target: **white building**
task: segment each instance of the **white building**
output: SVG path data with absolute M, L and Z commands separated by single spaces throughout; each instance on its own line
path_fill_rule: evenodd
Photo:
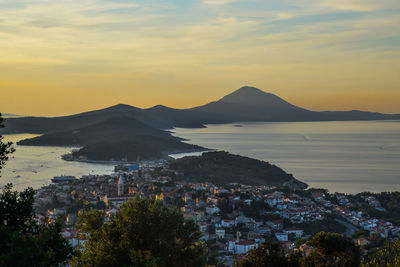
M 284 233 L 289 234 L 293 234 L 298 238 L 302 236 L 303 234 L 303 230 L 299 228 L 285 228 L 283 231 Z
M 206 213 L 210 215 L 213 215 L 219 212 L 220 210 L 217 206 L 213 205 L 209 205 L 211 206 L 206 207 Z
M 229 227 L 229 228 L 234 226 L 235 225 L 235 221 L 233 220 L 226 219 L 222 219 L 221 222 L 221 226 L 224 227 Z
M 275 232 L 275 237 L 280 241 L 288 241 L 288 234 L 286 233 L 281 233 L 277 232 L 276 234 Z
M 199 230 L 202 232 L 206 232 L 207 230 L 207 223 L 203 222 L 200 222 L 199 225 Z
M 220 228 L 216 228 L 218 229 L 215 229 L 215 233 L 218 237 L 219 239 L 223 239 L 225 236 L 225 229 Z
M 238 254 L 244 254 L 248 252 L 249 250 L 257 248 L 257 244 L 252 240 L 241 240 L 235 243 L 235 253 Z M 228 248 L 229 250 L 229 246 L 228 244 Z

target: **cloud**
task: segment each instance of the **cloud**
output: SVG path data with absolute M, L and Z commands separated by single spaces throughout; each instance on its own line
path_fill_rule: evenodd
M 240 0 L 204 0 L 202 1 L 206 4 L 215 5 L 224 5 L 229 4 Z
M 339 80 L 344 71 L 354 72 L 355 78 L 347 77 L 355 85 L 356 81 L 368 87 L 381 81 L 389 87 L 399 86 L 395 74 L 379 69 L 379 64 L 396 69 L 400 49 L 394 45 L 400 34 L 400 15 L 396 8 L 398 2 L 389 0 L 375 1 L 359 1 L 329 0 L 264 1 L 258 0 L 238 1 L 234 4 L 229 0 L 187 1 L 184 5 L 176 2 L 148 1 L 123 2 L 62 0 L 56 1 L 35 0 L 31 1 L 1 1 L 0 39 L 5 41 L 0 42 L 0 79 L 31 80 L 40 84 L 47 83 L 64 88 L 101 88 L 117 86 L 128 88 L 138 85 L 144 87 L 148 85 L 171 88 L 196 83 L 203 85 L 233 83 L 247 81 L 280 85 L 292 82 L 293 86 L 309 83 L 310 88 L 318 88 L 321 84 Z M 379 77 L 367 77 L 361 80 L 359 76 L 364 71 L 381 73 Z

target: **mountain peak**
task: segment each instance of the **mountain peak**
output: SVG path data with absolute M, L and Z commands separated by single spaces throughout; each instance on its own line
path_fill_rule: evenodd
M 114 105 L 104 109 L 105 110 L 120 111 L 124 111 L 139 110 L 139 108 L 135 107 L 125 104 L 120 103 L 115 105 Z
M 159 104 L 152 107 L 146 109 L 148 110 L 167 110 L 172 109 L 164 105 Z
M 244 86 L 235 91 L 236 92 L 242 92 L 257 93 L 261 92 L 262 93 L 266 93 L 261 90 L 257 88 L 252 86 L 246 86 L 248 85 Z
M 293 106 L 287 102 L 279 97 L 273 94 L 265 92 L 255 87 L 248 86 L 244 86 L 239 89 L 227 95 L 219 100 L 218 102 L 227 103 L 232 103 L 250 105 L 255 106 L 274 107 Z

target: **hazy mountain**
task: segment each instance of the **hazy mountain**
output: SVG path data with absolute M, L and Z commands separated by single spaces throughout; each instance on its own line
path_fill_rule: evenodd
M 4 130 L 4 133 L 19 133 L 23 132 L 30 133 L 48 133 L 72 130 L 75 129 L 80 128 L 104 121 L 109 119 L 123 116 L 137 119 L 140 121 L 146 121 L 146 124 L 159 128 L 170 128 L 170 125 L 165 124 L 161 121 L 153 118 L 152 120 L 148 119 L 141 109 L 131 106 L 122 104 L 118 104 L 104 109 L 96 110 L 77 114 L 68 116 L 52 117 L 32 117 L 10 118 L 5 121 L 7 126 Z
M 147 109 L 143 109 L 123 104 L 120 104 L 103 109 L 96 110 L 68 116 L 52 117 L 32 117 L 10 118 L 6 120 L 7 127 L 0 130 L 3 133 L 33 133 L 37 134 L 58 132 L 72 130 L 80 128 L 104 121 L 109 119 L 123 116 L 131 118 L 153 127 L 160 129 L 170 129 L 174 127 L 203 127 L 203 123 L 210 121 L 216 123 L 220 122 L 213 119 L 201 118 L 201 113 L 196 111 L 188 110 L 182 110 L 170 108 L 163 106 L 157 106 Z
M 258 106 L 276 108 L 285 108 L 289 109 L 293 108 L 297 108 L 297 107 L 289 103 L 277 96 L 273 94 L 265 92 L 259 89 L 254 87 L 245 86 L 225 96 L 216 102 L 225 103 L 230 103 L 247 105 L 252 106 Z
M 272 94 L 264 92 L 256 88 L 246 86 L 224 97 L 217 101 L 209 103 L 203 106 L 193 108 L 193 110 L 216 114 L 218 116 L 224 116 L 225 119 L 229 121 L 277 121 L 298 120 L 299 115 L 304 116 L 311 112 L 295 106 Z
M 0 130 L 3 133 L 50 133 L 68 131 L 87 126 L 117 117 L 125 116 L 131 118 L 158 129 L 170 129 L 174 127 L 204 127 L 204 124 L 211 124 L 226 123 L 240 121 L 312 121 L 375 120 L 400 119 L 400 114 L 387 114 L 359 111 L 327 111 L 321 112 L 311 111 L 294 105 L 273 94 L 267 93 L 253 87 L 245 86 L 224 97 L 217 101 L 201 106 L 190 109 L 175 109 L 160 105 L 146 109 L 142 109 L 122 104 L 117 105 L 103 109 L 81 113 L 75 115 L 49 118 L 45 117 L 33 117 L 11 118 L 6 119 L 6 128 Z
M 209 103 L 205 105 L 193 108 L 193 110 L 199 111 L 221 117 L 228 121 L 322 121 L 345 120 L 371 120 L 394 119 L 400 119 L 400 114 L 395 115 L 358 111 L 331 111 L 321 112 L 311 111 L 294 105 L 273 94 L 264 92 L 254 87 L 245 86 L 224 97 L 217 101 Z
M 20 117 L 22 116 L 15 114 L 11 114 L 5 113 L 0 115 L 4 118 L 13 118 Z
M 162 121 L 164 124 L 170 126 L 165 128 L 181 127 L 186 128 L 197 128 L 204 127 L 204 123 L 224 123 L 225 121 L 218 118 L 213 117 L 206 113 L 188 109 L 178 109 L 170 108 L 162 105 L 158 105 L 148 109 L 144 109 L 143 112 L 150 121 L 158 119 Z

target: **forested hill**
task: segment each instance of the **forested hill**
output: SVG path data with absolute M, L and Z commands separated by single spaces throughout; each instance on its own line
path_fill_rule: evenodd
M 185 143 L 179 138 L 173 136 L 168 132 L 157 129 L 142 123 L 133 118 L 122 116 L 124 117 L 111 118 L 105 121 L 81 128 L 60 132 L 51 133 L 18 142 L 19 145 L 60 146 L 83 146 L 78 152 L 73 152 L 76 158 L 83 156 L 89 160 L 116 160 L 127 159 L 131 161 L 139 159 L 150 159 L 165 158 L 168 154 L 186 152 L 200 151 L 205 149 L 198 146 Z
M 306 189 L 308 185 L 296 179 L 292 175 L 287 173 L 280 168 L 267 162 L 232 154 L 222 151 L 217 152 L 208 152 L 204 153 L 200 156 L 191 156 L 178 159 L 170 163 L 169 168 L 183 174 L 183 178 L 190 181 L 205 182 L 211 182 L 220 185 L 234 182 L 252 185 L 263 185 L 288 186 L 295 189 Z

